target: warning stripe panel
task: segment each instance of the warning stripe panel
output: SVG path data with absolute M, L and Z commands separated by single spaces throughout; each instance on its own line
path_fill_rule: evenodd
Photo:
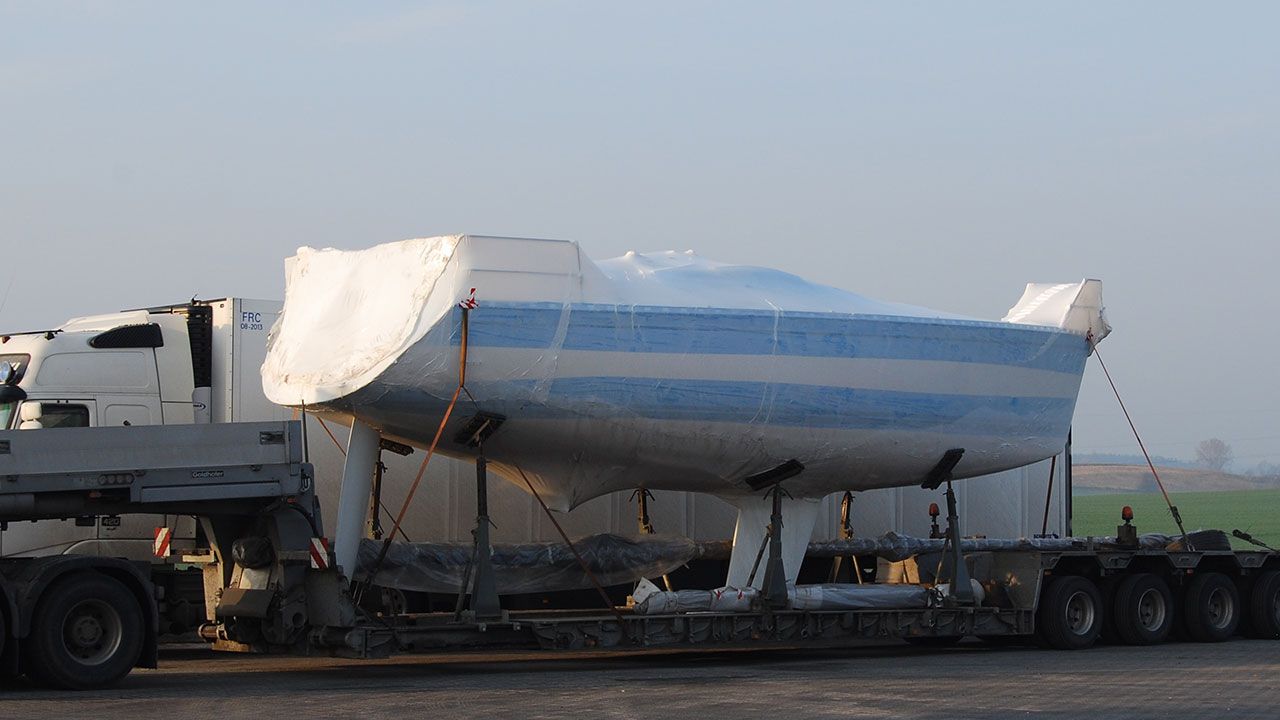
M 310 567 L 313 569 L 328 569 L 329 565 L 329 550 L 328 543 L 326 538 L 312 538 L 310 542 Z
M 156 527 L 153 542 L 153 556 L 160 558 L 168 557 L 170 555 L 173 530 L 167 527 Z

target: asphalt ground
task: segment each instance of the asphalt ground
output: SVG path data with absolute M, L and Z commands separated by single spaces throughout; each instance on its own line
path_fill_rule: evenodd
M 257 718 L 261 720 L 332 718 L 743 718 L 1132 718 L 1183 719 L 1280 718 L 1280 641 L 1236 640 L 1221 644 L 1170 644 L 1145 648 L 1103 646 L 1078 653 L 967 643 L 943 650 L 894 645 L 835 650 L 771 650 L 645 653 L 552 653 L 510 652 L 405 656 L 379 661 L 230 655 L 199 648 L 164 649 L 158 670 L 136 670 L 112 690 L 74 693 L 43 690 L 17 679 L 0 686 L 0 718 L 38 719 L 71 717 L 114 718 Z

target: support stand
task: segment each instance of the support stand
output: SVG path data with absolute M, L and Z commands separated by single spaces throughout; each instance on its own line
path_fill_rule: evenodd
M 829 582 L 834 583 L 840 582 L 843 566 L 846 562 L 851 568 L 852 575 L 857 584 L 863 584 L 862 570 L 855 555 L 838 556 L 833 559 L 832 566 L 829 576 Z M 844 540 L 850 540 L 854 537 L 851 522 L 851 507 L 853 499 L 853 493 L 847 490 L 843 496 L 841 504 L 840 527 L 840 538 Z
M 964 454 L 964 448 L 955 448 L 947 451 L 942 458 L 929 473 L 922 487 L 937 490 L 945 481 L 948 512 L 948 525 L 943 551 L 942 565 L 939 577 L 946 575 L 951 578 L 948 599 L 958 604 L 973 604 L 975 599 L 962 550 L 956 499 L 952 485 L 952 475 L 954 469 Z
M 973 604 L 975 599 L 967 567 L 962 551 L 956 500 L 950 479 L 948 479 L 946 493 L 948 512 L 948 526 L 944 548 L 944 574 L 951 576 L 949 598 L 959 604 Z
M 785 570 L 782 557 L 782 531 L 783 525 L 781 507 L 781 499 L 784 492 L 780 486 L 775 485 L 770 491 L 772 498 L 772 508 L 768 536 L 768 557 L 762 582 L 761 595 L 767 607 L 777 609 L 785 608 L 788 600 Z
M 481 455 L 476 460 L 477 485 L 477 510 L 476 525 L 473 531 L 474 542 L 472 559 L 460 590 L 459 608 L 463 599 L 461 594 L 470 591 L 470 620 L 497 620 L 503 617 L 491 561 L 490 522 L 487 499 L 487 460 Z M 473 581 L 468 585 L 473 576 Z
M 383 530 L 381 522 L 382 489 L 386 466 L 381 459 L 381 448 L 375 462 L 375 469 L 372 488 L 371 500 L 366 531 L 366 537 L 381 540 L 383 536 Z
M 643 535 L 648 535 L 655 534 L 654 528 L 648 510 L 648 501 L 652 496 L 649 490 L 642 489 L 636 489 L 631 496 L 637 500 L 637 520 L 639 533 Z
M 646 489 L 636 489 L 631 496 L 637 500 L 637 519 L 639 535 L 654 535 L 655 531 L 648 510 L 648 500 L 653 497 L 651 492 Z M 667 591 L 674 591 L 674 587 L 668 575 L 663 573 L 662 580 Z
M 742 480 L 752 491 L 767 488 L 772 500 L 770 521 L 747 582 L 747 586 L 754 586 L 756 573 L 767 546 L 769 554 L 761 587 L 761 597 L 767 609 L 781 609 L 786 607 L 788 600 L 785 568 L 782 557 L 782 497 L 786 492 L 779 483 L 802 473 L 805 466 L 798 460 L 793 458 L 767 470 L 746 477 Z

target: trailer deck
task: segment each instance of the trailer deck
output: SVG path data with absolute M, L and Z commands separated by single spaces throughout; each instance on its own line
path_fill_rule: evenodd
M 1074 649 L 1092 646 L 1106 627 L 1130 644 L 1153 644 L 1168 638 L 1176 617 L 1191 639 L 1219 642 L 1242 630 L 1257 637 L 1280 637 L 1280 556 L 1270 552 L 1141 547 L 1131 531 L 1121 541 L 1087 538 L 1049 550 L 1023 547 L 965 552 L 966 541 L 948 535 L 949 549 L 882 563 L 886 577 L 913 578 L 919 606 L 802 607 L 766 593 L 736 611 L 648 611 L 636 606 L 544 611 L 465 610 L 460 600 L 457 613 L 382 613 L 359 604 L 365 588 L 350 583 L 328 548 L 298 422 L 0 432 L 0 522 L 158 512 L 199 515 L 203 546 L 181 558 L 203 566 L 206 619 L 199 634 L 218 650 L 375 658 L 395 653 L 502 647 L 566 650 L 695 647 L 832 647 L 898 638 L 925 644 L 952 644 L 967 636 L 1036 638 L 1047 646 Z M 50 685 L 78 688 L 96 687 L 119 679 L 134 665 L 155 666 L 156 594 L 143 575 L 124 561 L 93 557 L 59 556 L 6 561 L 0 568 L 1 674 L 26 673 Z M 973 580 L 967 595 L 946 590 L 948 561 Z

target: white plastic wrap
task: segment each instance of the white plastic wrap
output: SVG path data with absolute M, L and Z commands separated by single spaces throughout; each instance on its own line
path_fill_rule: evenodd
M 672 591 L 663 591 L 647 580 L 641 580 L 633 593 L 634 604 L 633 611 L 638 614 L 662 614 L 696 612 L 748 612 L 759 595 L 759 591 L 754 588 L 723 587 L 711 590 L 699 590 L 691 589 Z
M 819 585 L 789 585 L 787 607 L 796 610 L 824 610 L 921 609 L 935 605 L 940 593 L 918 585 L 865 584 L 823 584 Z M 761 592 L 754 588 L 723 587 L 708 591 L 702 590 L 663 591 L 648 581 L 641 581 L 633 595 L 634 603 L 633 612 L 642 615 L 649 615 L 694 612 L 709 612 L 730 613 L 751 611 Z
M 608 533 L 578 539 L 575 543 L 576 554 L 564 543 L 497 544 L 493 546 L 490 560 L 498 592 L 504 594 L 531 593 L 592 588 L 594 584 L 578 560 L 580 556 L 596 580 L 606 586 L 630 583 L 646 577 L 657 577 L 673 571 L 699 556 L 700 547 L 688 538 L 654 535 L 629 538 Z M 365 539 L 360 545 L 357 577 L 365 580 L 376 567 L 377 571 L 371 582 L 381 586 L 419 592 L 456 593 L 461 586 L 472 558 L 472 545 L 467 543 L 392 543 L 385 557 L 378 564 L 383 542 Z
M 798 610 L 851 610 L 874 609 L 910 609 L 925 608 L 931 605 L 930 589 L 915 585 L 891 584 L 821 584 L 817 585 L 802 585 L 789 588 L 789 607 Z
M 485 448 L 494 470 L 515 482 L 521 467 L 553 506 L 565 510 L 604 493 L 638 487 L 695 490 L 729 496 L 751 493 L 741 479 L 795 457 L 807 468 L 786 486 L 794 497 L 820 497 L 834 491 L 916 484 L 950 447 L 966 448 L 955 477 L 969 477 L 1027 464 L 1059 452 L 1069 426 L 1093 325 L 1074 323 L 1070 309 L 1078 296 L 1096 297 L 1097 281 L 1075 284 L 1053 294 L 1072 301 L 1057 315 L 1067 327 L 1032 324 L 1043 318 L 1030 312 L 1014 323 L 970 320 L 920 308 L 883 303 L 774 270 L 716 264 L 685 253 L 632 254 L 596 265 L 573 242 L 452 236 L 394 243 L 356 252 L 303 249 L 289 261 L 285 307 L 273 334 L 263 372 L 265 392 L 274 402 L 359 418 L 391 438 L 428 445 L 458 378 L 461 311 L 456 304 L 475 287 L 479 306 L 470 316 L 467 401 L 444 434 L 449 439 L 476 409 L 505 415 L 507 421 Z M 445 441 L 441 452 L 465 457 L 473 451 Z
M 713 263 L 689 253 L 632 254 L 595 264 L 570 242 L 451 235 L 393 243 L 358 252 L 302 249 L 287 264 L 286 301 L 263 367 L 264 391 L 273 402 L 361 420 L 387 437 L 421 447 L 429 444 L 458 383 L 463 311 L 457 304 L 474 290 L 479 306 L 468 313 L 467 394 L 442 435 L 441 454 L 471 457 L 476 451 L 453 440 L 479 410 L 506 418 L 484 447 L 491 471 L 523 487 L 521 470 L 552 508 L 566 510 L 607 493 L 639 487 L 706 492 L 753 503 L 745 478 L 796 458 L 806 469 L 784 485 L 794 499 L 815 499 L 833 492 L 918 484 L 949 448 L 965 448 L 954 477 L 967 478 L 1025 465 L 1059 453 L 1069 428 L 1086 357 L 1105 327 L 1098 282 L 1088 281 L 1041 290 L 1010 312 L 1010 322 L 982 321 L 870 299 L 774 270 Z M 740 520 L 738 536 L 750 542 L 762 533 L 759 512 Z M 810 527 L 814 518 L 802 512 L 785 522 Z

